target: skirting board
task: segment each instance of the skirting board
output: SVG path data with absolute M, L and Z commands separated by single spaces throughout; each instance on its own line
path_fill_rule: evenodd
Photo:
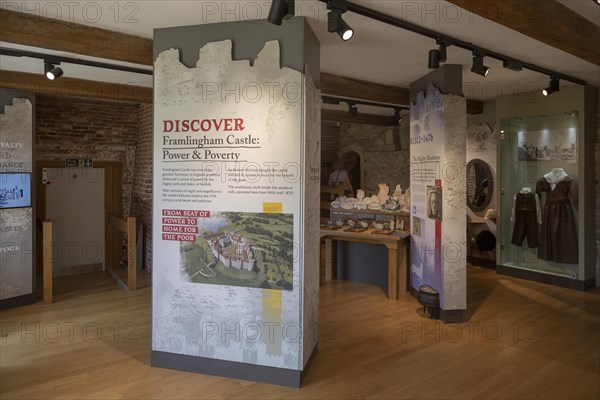
M 584 281 L 572 279 L 565 277 L 559 276 L 528 270 L 501 265 L 497 265 L 496 269 L 497 274 L 509 276 L 518 278 L 552 285 L 576 290 L 583 291 L 587 290 L 595 286 L 595 277 L 589 278 Z
M 4 310 L 6 309 L 13 308 L 36 303 L 36 293 L 29 294 L 16 297 L 0 300 L 0 310 Z
M 465 322 L 465 310 L 457 309 L 459 310 L 448 310 L 440 309 L 440 316 L 439 320 L 446 324 L 461 323 Z M 411 296 L 417 299 L 418 291 L 414 288 L 410 286 L 410 292 Z
M 213 359 L 156 351 L 151 351 L 151 366 L 158 367 L 224 377 L 278 385 L 297 388 L 301 387 L 302 382 L 317 352 L 317 345 L 315 347 L 303 371 L 279 368 L 229 361 Z

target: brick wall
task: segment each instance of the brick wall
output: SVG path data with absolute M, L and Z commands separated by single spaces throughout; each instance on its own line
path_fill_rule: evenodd
M 151 270 L 152 262 L 152 166 L 153 110 L 152 105 L 146 104 L 141 104 L 139 111 L 138 130 L 136 140 L 135 165 L 133 183 L 132 202 L 132 212 L 143 222 L 145 239 L 144 242 L 145 249 L 144 260 L 144 264 L 147 269 Z
M 96 161 L 104 161 L 121 162 L 123 166 L 123 216 L 129 215 L 131 202 L 135 153 L 136 135 L 138 128 L 139 104 L 124 103 L 76 98 L 46 96 L 38 95 L 36 99 L 36 161 L 64 160 L 66 158 L 91 158 Z
M 404 190 L 410 185 L 408 149 L 408 123 L 405 122 L 398 133 L 398 127 L 386 127 L 373 125 L 349 123 L 341 123 L 339 142 L 339 151 L 341 156 L 350 151 L 356 152 L 361 157 L 361 185 L 368 195 L 377 194 L 379 187 L 379 183 L 386 183 L 392 193 L 398 184 L 402 184 Z M 394 143 L 394 135 L 400 135 L 404 150 L 396 150 Z
M 336 122 L 323 121 L 321 125 L 321 146 L 322 152 L 331 151 L 336 152 L 339 150 L 340 142 L 340 126 Z

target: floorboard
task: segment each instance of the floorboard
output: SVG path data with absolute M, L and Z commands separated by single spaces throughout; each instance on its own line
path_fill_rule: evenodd
M 0 312 L 0 398 L 5 399 L 143 399 L 484 399 L 600 399 L 600 289 L 580 292 L 497 275 L 491 270 L 468 268 L 468 323 L 449 325 L 424 318 L 417 302 L 410 296 L 398 301 L 388 300 L 382 290 L 374 286 L 340 281 L 329 282 L 321 287 L 319 351 L 301 389 L 294 389 L 150 367 L 150 275 L 144 271 L 139 275 L 140 290 L 130 293 L 124 290 L 105 272 L 55 279 L 55 303 L 51 305 L 38 304 Z

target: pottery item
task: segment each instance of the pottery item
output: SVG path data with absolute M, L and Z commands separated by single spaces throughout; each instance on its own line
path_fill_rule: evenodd
M 364 190 L 360 189 L 357 190 L 356 198 L 360 201 L 361 201 L 365 198 L 365 194 Z
M 379 186 L 379 191 L 377 195 L 380 204 L 384 204 L 387 200 L 389 195 L 389 189 L 388 185 L 384 183 L 380 183 Z

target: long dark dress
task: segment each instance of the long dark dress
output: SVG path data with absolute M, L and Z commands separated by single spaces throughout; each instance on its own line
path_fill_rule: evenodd
M 570 196 L 573 200 L 573 204 L 577 204 L 577 190 L 575 182 L 572 177 L 568 176 L 565 179 L 557 183 L 554 190 L 544 177 L 537 181 L 536 192 L 542 201 L 541 193 L 545 191 L 546 195 L 542 213 L 542 221 L 538 252 L 538 258 L 559 263 L 578 264 L 578 246 L 575 219 L 569 199 Z

